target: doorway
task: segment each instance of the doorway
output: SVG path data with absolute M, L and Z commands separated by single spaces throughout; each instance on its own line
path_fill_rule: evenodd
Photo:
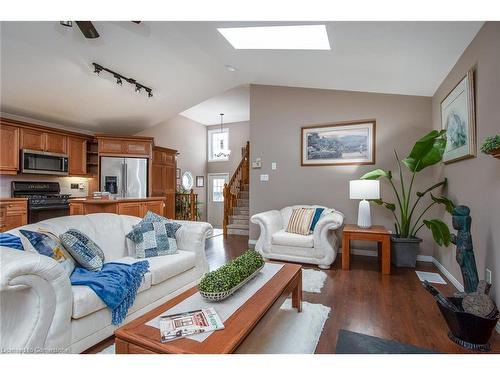
M 223 224 L 224 200 L 223 194 L 224 184 L 228 182 L 229 178 L 229 173 L 209 173 L 208 176 L 207 219 L 210 224 L 215 228 L 222 228 Z

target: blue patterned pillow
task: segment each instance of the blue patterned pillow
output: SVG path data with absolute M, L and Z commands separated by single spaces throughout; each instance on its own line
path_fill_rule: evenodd
M 64 269 L 67 275 L 70 276 L 75 267 L 75 263 L 70 254 L 66 250 L 59 240 L 56 235 L 46 231 L 42 233 L 20 229 L 19 231 L 23 236 L 21 239 L 23 246 L 26 251 L 36 252 L 49 257 L 57 261 Z
M 83 233 L 75 229 L 70 229 L 61 235 L 60 236 L 60 240 L 77 262 L 80 265 L 84 268 L 91 271 L 100 271 L 103 265 L 104 255 L 100 247 L 96 244 L 87 236 Z
M 146 258 L 158 256 L 174 254 L 178 252 L 175 236 L 176 231 L 182 226 L 176 222 L 164 220 L 149 222 L 142 221 L 133 227 L 132 231 L 125 236 L 135 243 L 137 258 Z
M 20 238 L 14 235 L 7 233 L 0 233 L 0 246 L 6 247 L 19 250 L 24 250 L 22 243 Z
M 148 211 L 142 220 L 142 222 L 160 222 L 167 221 L 169 220 L 164 217 L 159 215 L 151 211 Z

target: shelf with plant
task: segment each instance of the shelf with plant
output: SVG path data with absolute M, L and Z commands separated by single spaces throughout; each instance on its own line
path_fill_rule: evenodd
M 395 181 L 390 170 L 377 169 L 363 175 L 360 179 L 385 179 L 390 185 L 394 194 L 394 201 L 390 202 L 380 199 L 371 201 L 386 208 L 392 213 L 395 220 L 395 233 L 393 237 L 393 249 L 395 242 L 410 243 L 417 245 L 403 247 L 406 249 L 413 249 L 415 262 L 421 240 L 417 235 L 424 226 L 430 229 L 435 242 L 441 246 L 448 246 L 451 242 L 451 236 L 449 228 L 441 219 L 435 218 L 426 220 L 425 216 L 431 208 L 437 205 L 443 205 L 450 214 L 454 207 L 453 201 L 442 195 L 435 195 L 436 189 L 444 187 L 447 183 L 446 178 L 421 191 L 415 191 L 415 184 L 418 173 L 427 168 L 440 162 L 443 156 L 446 145 L 446 131 L 433 130 L 417 141 L 408 156 L 401 160 L 396 150 L 394 151 L 399 177 L 399 182 Z M 431 200 L 425 199 L 429 196 Z M 403 172 L 406 166 L 406 173 Z
M 498 159 L 500 159 L 500 135 L 494 135 L 496 136 L 491 136 L 487 137 L 481 147 L 481 151 L 486 154 L 489 154 L 493 156 Z

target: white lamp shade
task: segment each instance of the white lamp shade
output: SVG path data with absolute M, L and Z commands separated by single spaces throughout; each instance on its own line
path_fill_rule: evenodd
M 350 183 L 350 199 L 380 199 L 380 184 L 378 180 L 351 180 Z

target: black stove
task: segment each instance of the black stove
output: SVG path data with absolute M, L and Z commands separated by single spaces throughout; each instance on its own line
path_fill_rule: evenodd
M 28 198 L 28 219 L 29 223 L 33 223 L 50 218 L 69 215 L 69 194 L 60 194 L 60 186 L 58 182 L 47 182 L 13 181 L 11 184 L 11 193 L 12 197 L 21 198 Z

